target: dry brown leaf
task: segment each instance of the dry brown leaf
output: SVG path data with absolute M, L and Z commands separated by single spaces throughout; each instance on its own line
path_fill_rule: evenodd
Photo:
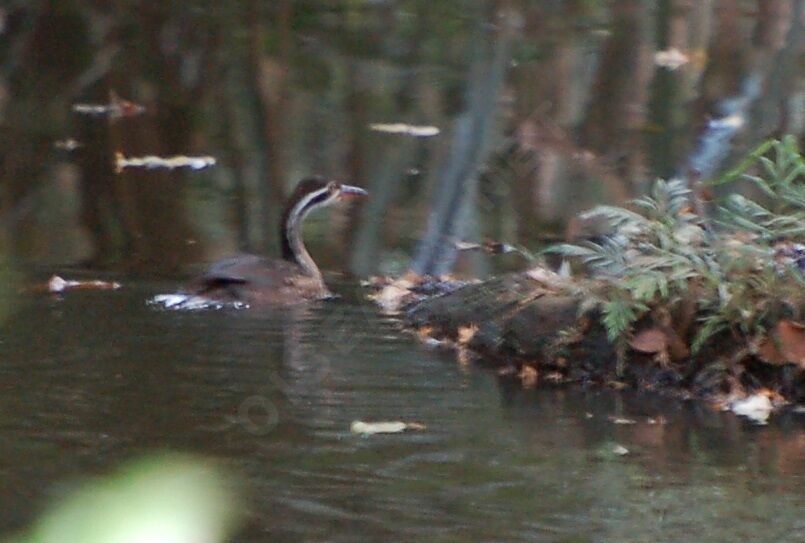
M 539 377 L 537 369 L 531 366 L 524 365 L 521 370 L 518 376 L 521 380 L 524 387 L 528 388 L 532 388 L 537 385 Z
M 384 311 L 391 313 L 397 312 L 404 302 L 405 297 L 410 294 L 410 290 L 414 283 L 406 278 L 401 278 L 387 285 L 377 293 L 370 296 Z
M 770 364 L 779 365 L 794 363 L 801 369 L 805 369 L 805 324 L 789 320 L 781 320 L 775 328 L 773 335 L 765 338 L 758 347 L 757 354 L 765 361 Z
M 434 331 L 433 327 L 428 326 L 424 326 L 415 330 L 415 332 L 420 340 L 424 341 L 433 337 L 433 333 Z
M 648 354 L 654 354 L 666 351 L 669 345 L 669 340 L 666 334 L 662 331 L 656 328 L 650 328 L 637 333 L 629 342 L 630 347 L 636 351 Z
M 477 332 L 480 327 L 476 324 L 469 324 L 471 325 L 463 326 L 458 328 L 458 343 L 462 345 L 467 345 L 472 339 Z
M 549 288 L 560 288 L 564 286 L 568 283 L 568 279 L 553 271 L 541 266 L 537 266 L 527 271 L 525 275 L 529 278 Z
M 800 368 L 805 369 L 805 324 L 800 323 L 788 320 L 783 320 L 778 323 L 776 328 L 780 343 L 781 350 L 784 357 L 790 362 L 796 363 Z
M 757 350 L 757 353 L 766 363 L 776 365 L 784 365 L 787 361 L 778 348 L 775 341 L 772 337 L 765 337 L 761 342 Z

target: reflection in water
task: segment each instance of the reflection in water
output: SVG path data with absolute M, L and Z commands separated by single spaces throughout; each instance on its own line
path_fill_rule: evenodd
M 39 262 L 123 265 L 140 270 L 167 270 L 241 250 L 274 253 L 277 219 L 284 192 L 295 179 L 316 172 L 344 178 L 369 189 L 374 199 L 365 210 L 339 213 L 312 226 L 327 249 L 326 269 L 346 264 L 357 274 L 404 269 L 415 255 L 417 269 L 443 271 L 453 259 L 444 257 L 444 236 L 491 237 L 531 248 L 549 231 L 561 234 L 567 218 L 597 202 L 628 200 L 656 176 L 673 176 L 693 169 L 712 176 L 766 136 L 788 132 L 802 135 L 802 2 L 793 0 L 713 0 L 698 2 L 682 0 L 446 2 L 416 0 L 333 2 L 315 1 L 138 3 L 123 0 L 112 8 L 101 2 L 71 1 L 13 2 L 1 9 L 0 84 L 2 239 L 14 254 Z M 214 155 L 219 165 L 205 172 L 112 170 L 116 151 L 126 156 Z M 72 104 L 108 103 L 110 91 L 147 107 L 147 114 L 110 121 L 72 114 Z M 399 123 L 440 128 L 438 137 L 420 138 L 371 131 L 372 124 Z M 675 70 L 655 64 L 656 51 L 678 51 L 689 61 Z M 72 150 L 54 149 L 54 143 L 68 138 L 80 143 Z M 482 261 L 460 262 L 457 266 L 483 272 Z
M 533 541 L 801 541 L 805 531 L 802 517 L 805 438 L 800 415 L 782 415 L 766 427 L 754 427 L 728 413 L 714 412 L 707 406 L 633 394 L 563 388 L 523 391 L 485 370 L 457 365 L 452 356 L 429 352 L 399 332 L 397 320 L 377 315 L 372 308 L 342 299 L 283 311 L 165 311 L 146 306 L 143 300 L 165 288 L 164 284 L 129 288 L 112 293 L 76 292 L 62 299 L 31 298 L 6 325 L 0 348 L 0 465 L 0 533 L 26 525 L 49 499 L 65 494 L 74 478 L 103 471 L 143 451 L 168 449 L 215 456 L 242 474 L 246 484 L 248 527 L 240 540 L 351 540 L 359 533 L 364 538 Z M 426 432 L 364 438 L 350 433 L 350 423 L 354 420 L 414 420 L 428 425 Z M 617 443 L 631 452 L 622 458 L 610 453 Z M 609 417 L 635 420 L 635 424 L 614 424 Z
M 372 192 L 367 207 L 320 218 L 310 225 L 313 251 L 325 270 L 346 264 L 357 275 L 404 270 L 418 253 L 420 269 L 443 271 L 442 236 L 488 237 L 532 248 L 547 233 L 562 234 L 567 218 L 597 202 L 627 200 L 654 178 L 695 170 L 708 177 L 771 133 L 803 134 L 802 9 L 799 0 L 678 0 L 450 2 L 425 1 L 119 2 L 11 1 L 0 7 L 0 250 L 20 263 L 107 265 L 147 272 L 171 270 L 240 250 L 275 254 L 278 209 L 291 182 L 313 172 L 344 178 Z M 802 415 L 783 415 L 762 429 L 699 404 L 570 388 L 523 391 L 489 373 L 420 347 L 399 332 L 398 322 L 345 299 L 281 311 L 170 312 L 146 306 L 143 300 L 176 287 L 162 284 L 111 292 L 75 292 L 62 299 L 0 293 L 0 534 L 22 527 L 78 479 L 150 450 L 169 449 L 218 457 L 242 473 L 247 484 L 249 524 L 242 541 L 381 539 L 548 541 L 805 541 Z M 126 156 L 213 156 L 218 165 L 204 172 L 113 170 L 117 151 Z M 148 108 L 145 115 L 108 120 L 72 114 L 73 104 L 107 104 L 111 91 Z M 353 419 L 422 421 L 427 432 L 366 438 L 349 433 Z M 437 127 L 441 132 L 430 139 L 371 131 L 375 123 Z M 675 70 L 655 65 L 656 51 L 682 51 L 690 61 Z M 486 263 L 458 261 L 457 268 L 481 273 Z M 615 425 L 608 416 L 633 419 L 635 424 Z M 623 457 L 611 454 L 617 444 L 630 451 Z

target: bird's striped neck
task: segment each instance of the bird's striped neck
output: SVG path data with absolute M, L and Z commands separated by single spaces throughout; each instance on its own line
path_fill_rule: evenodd
M 310 276 L 321 279 L 322 274 L 305 247 L 301 234 L 301 226 L 302 222 L 309 212 L 317 208 L 326 206 L 332 199 L 332 193 L 325 187 L 305 194 L 290 203 L 284 214 L 280 227 L 280 231 L 283 259 L 298 264 Z

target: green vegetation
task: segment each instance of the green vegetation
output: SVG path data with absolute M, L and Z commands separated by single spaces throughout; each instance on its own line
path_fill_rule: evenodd
M 730 193 L 716 211 L 712 222 L 693 210 L 704 207 L 681 180 L 657 181 L 650 195 L 632 201 L 629 208 L 600 206 L 582 215 L 583 219 L 604 221 L 613 232 L 601 241 L 559 245 L 547 250 L 585 263 L 596 277 L 587 285 L 585 310 L 599 309 L 610 341 L 623 353 L 639 328 L 656 327 L 669 336 L 668 343 L 681 342 L 695 355 L 717 336 L 729 337 L 753 355 L 781 320 L 801 321 L 805 308 L 803 268 L 805 247 L 801 245 L 805 231 L 805 162 L 793 136 L 780 141 L 765 142 L 735 169 L 712 185 L 730 184 L 741 178 L 749 180 L 758 189 L 756 198 Z
M 29 533 L 8 542 L 31 543 L 93 543 L 158 541 L 162 543 L 213 543 L 227 541 L 235 526 L 238 514 L 237 505 L 225 483 L 225 476 L 217 467 L 206 461 L 178 455 L 161 455 L 130 463 L 114 475 L 87 484 L 74 494 L 57 503 L 38 520 Z

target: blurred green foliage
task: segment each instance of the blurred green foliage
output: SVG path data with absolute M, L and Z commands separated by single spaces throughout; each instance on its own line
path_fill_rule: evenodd
M 726 183 L 745 176 L 761 190 L 757 198 L 729 194 L 714 220 L 721 228 L 714 230 L 707 225 L 707 219 L 693 211 L 697 208 L 692 191 L 680 180 L 656 181 L 651 195 L 632 201 L 630 208 L 598 206 L 582 217 L 603 219 L 613 232 L 602 240 L 555 246 L 549 251 L 580 260 L 590 267 L 600 281 L 590 287 L 590 303 L 601 310 L 610 341 L 623 346 L 631 338 L 636 322 L 658 312 L 676 315 L 685 307 L 695 307 L 700 325 L 691 340 L 692 351 L 696 353 L 713 337 L 725 331 L 751 342 L 767 333 L 782 318 L 802 319 L 805 304 L 802 293 L 805 280 L 802 269 L 805 216 L 805 163 L 793 137 L 764 143 L 724 179 Z
M 87 483 L 74 494 L 54 504 L 36 523 L 29 532 L 7 543 L 216 543 L 226 541 L 235 527 L 238 514 L 237 502 L 229 489 L 231 485 L 220 468 L 205 460 L 177 455 L 159 455 L 132 462 L 110 476 Z

